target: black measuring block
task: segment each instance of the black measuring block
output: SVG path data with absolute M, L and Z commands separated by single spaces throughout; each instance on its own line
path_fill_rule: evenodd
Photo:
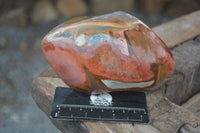
M 54 102 L 52 108 L 51 117 L 57 119 L 69 120 L 82 121 L 96 121 L 119 122 L 127 122 L 148 123 L 149 120 L 146 102 L 146 97 L 144 92 L 127 91 L 119 92 L 115 92 L 100 94 L 86 94 L 75 91 L 73 89 L 69 88 L 61 87 L 57 87 L 56 90 L 54 98 Z

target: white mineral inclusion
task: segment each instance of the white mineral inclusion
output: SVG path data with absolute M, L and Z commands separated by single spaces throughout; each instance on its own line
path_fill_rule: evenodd
M 127 41 L 125 38 L 127 37 L 125 37 L 123 32 L 121 32 L 119 33 L 121 37 L 117 38 L 118 43 L 117 41 L 116 45 L 117 43 L 116 47 L 118 47 L 122 54 L 127 55 L 125 56 L 129 56 L 129 53 Z
M 112 105 L 112 96 L 108 93 L 104 93 L 102 94 L 91 94 L 90 99 L 90 101 L 91 99 L 90 104 L 95 105 L 107 106 Z
M 154 80 L 145 82 L 135 83 L 127 83 L 118 81 L 108 80 L 101 80 L 108 88 L 115 89 L 130 88 L 143 88 L 151 86 L 154 82 Z
M 77 38 L 76 36 L 75 44 L 76 42 L 77 46 L 82 46 L 86 43 L 85 36 L 84 34 L 80 34 Z

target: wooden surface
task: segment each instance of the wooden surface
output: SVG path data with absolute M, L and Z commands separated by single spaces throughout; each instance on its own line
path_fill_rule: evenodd
M 163 95 L 170 99 L 173 102 L 179 105 L 183 103 L 189 98 L 199 91 L 200 91 L 200 36 L 199 36 L 184 42 L 178 45 L 174 48 L 171 50 L 177 64 L 175 74 L 162 86 L 161 86 L 163 93 Z
M 179 18 L 167 23 L 165 23 L 161 25 L 154 28 L 153 29 L 154 32 L 165 42 L 168 47 L 172 47 L 184 41 L 184 40 L 188 40 L 200 34 L 200 10 L 198 11 L 197 11 Z
M 149 113 L 150 121 L 149 125 L 148 130 L 157 131 L 157 132 L 161 131 L 166 133 L 177 132 L 182 125 L 186 123 L 187 123 L 193 127 L 197 127 L 200 123 L 200 119 L 193 114 L 189 111 L 179 106 L 174 104 L 164 97 L 160 91 L 156 91 L 152 92 L 148 92 L 147 95 L 147 102 Z M 109 132 L 111 131 L 116 133 L 127 132 L 134 132 L 135 130 L 135 126 L 134 126 L 130 123 L 113 123 L 91 122 L 74 122 L 66 121 L 52 120 L 52 121 L 61 131 L 66 132 L 74 132 L 78 133 L 85 132 L 91 132 L 91 131 L 99 133 L 104 133 Z M 55 91 L 55 87 L 60 86 L 67 87 L 60 78 L 56 77 L 57 76 L 52 77 L 48 76 L 41 76 L 36 79 L 33 82 L 32 96 L 37 104 L 47 115 L 48 116 L 50 116 L 51 106 L 53 102 L 53 98 Z M 48 72 L 46 73 L 42 75 L 48 75 Z M 139 124 L 135 125 L 139 126 Z
M 187 109 L 193 113 L 200 118 L 200 92 L 198 93 L 191 98 L 182 105 L 181 106 Z M 183 128 L 180 129 L 180 133 L 200 133 L 200 126 L 196 127 L 198 128 L 193 128 L 190 126 L 186 124 Z
M 182 107 L 183 107 L 189 110 L 199 117 L 200 117 L 200 92 L 195 95 L 182 105 Z
M 198 130 L 197 126 L 200 125 L 200 118 L 195 115 L 191 112 L 184 108 L 173 103 L 181 104 L 183 103 L 200 90 L 200 36 L 195 35 L 200 31 L 198 29 L 199 27 L 194 28 L 190 28 L 183 34 L 179 36 L 171 36 L 171 31 L 167 30 L 163 32 L 164 27 L 179 28 L 176 30 L 174 30 L 173 34 L 176 35 L 180 33 L 178 29 L 180 28 L 174 25 L 183 24 L 185 23 L 183 21 L 181 24 L 179 19 L 173 21 L 155 28 L 154 29 L 161 38 L 165 37 L 164 41 L 169 47 L 174 46 L 178 44 L 177 46 L 172 48 L 171 50 L 177 63 L 176 71 L 172 78 L 161 85 L 159 90 L 155 91 L 147 92 L 147 103 L 149 111 L 150 121 L 148 125 L 142 124 L 122 123 L 112 123 L 90 122 L 75 122 L 52 120 L 53 123 L 63 132 L 69 133 L 78 132 L 102 133 L 106 132 L 110 133 L 111 132 L 119 133 L 123 132 L 142 133 L 147 131 L 150 133 L 157 133 L 161 132 L 165 133 L 184 132 L 188 129 L 192 132 Z M 53 103 L 53 98 L 56 86 L 67 86 L 63 82 L 55 73 L 50 67 L 49 69 L 44 72 L 37 78 L 33 80 L 32 89 L 32 94 L 33 98 L 39 107 L 49 116 L 50 116 L 52 101 Z M 188 21 L 200 15 L 200 11 L 194 13 L 180 19 L 190 23 L 190 25 L 196 24 L 196 21 Z M 180 42 L 176 40 L 181 40 Z

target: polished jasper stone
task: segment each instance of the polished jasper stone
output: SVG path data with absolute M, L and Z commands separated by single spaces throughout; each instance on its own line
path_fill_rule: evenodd
M 108 14 L 91 18 L 84 17 L 82 18 L 76 18 L 66 22 L 56 27 L 45 36 L 42 42 L 42 49 L 45 57 L 58 75 L 65 83 L 75 90 L 88 93 L 95 92 L 115 91 L 136 90 L 151 90 L 152 88 L 173 75 L 175 68 L 175 61 L 170 51 L 164 43 L 151 29 L 138 19 L 124 12 L 116 12 L 114 13 Z

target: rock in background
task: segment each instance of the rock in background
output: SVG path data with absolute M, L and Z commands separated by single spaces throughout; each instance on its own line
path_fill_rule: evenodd
M 14 9 L 4 13 L 0 18 L 0 24 L 9 26 L 20 27 L 25 27 L 27 23 L 27 16 L 25 12 L 25 9 L 21 8 L 17 8 L 19 9 Z
M 162 11 L 164 7 L 165 1 L 166 0 L 144 0 L 144 9 L 146 12 L 153 13 L 157 13 Z
M 86 15 L 87 11 L 88 13 L 88 8 L 85 2 L 86 1 L 80 0 L 57 0 L 56 3 L 57 3 L 57 7 L 61 14 L 66 17 L 72 17 L 82 15 Z
M 199 10 L 200 8 L 200 0 L 173 0 L 167 9 L 167 12 L 173 14 L 179 15 L 183 15 L 191 12 L 195 10 Z
M 120 10 L 123 11 L 131 11 L 133 9 L 134 1 L 135 0 L 90 0 L 90 5 L 91 13 L 94 14 L 98 14 L 96 15 L 103 14 L 116 11 Z
M 58 19 L 58 12 L 54 5 L 53 5 L 51 1 L 47 0 L 43 0 L 38 2 L 34 5 L 31 16 L 31 21 L 33 24 L 37 24 L 42 22 L 55 20 Z

